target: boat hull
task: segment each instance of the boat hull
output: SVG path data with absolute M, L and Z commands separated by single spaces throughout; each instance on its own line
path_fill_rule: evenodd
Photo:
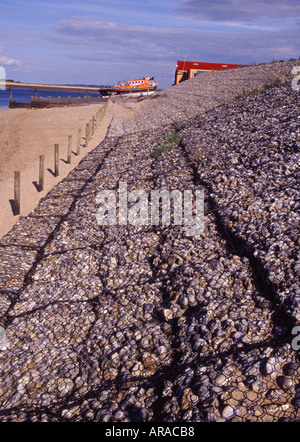
M 122 94 L 122 95 L 126 94 L 130 95 L 134 94 L 139 95 L 145 95 L 149 94 L 154 93 L 157 88 L 156 85 L 155 87 L 135 88 L 127 88 L 129 87 L 121 88 L 114 88 L 100 91 L 101 95 L 105 96 L 108 95 L 118 95 Z

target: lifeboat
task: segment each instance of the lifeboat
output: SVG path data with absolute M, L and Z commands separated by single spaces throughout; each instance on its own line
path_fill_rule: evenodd
M 156 89 L 158 84 L 154 79 L 154 77 L 150 78 L 151 77 L 145 77 L 141 79 L 122 81 L 117 82 L 112 88 L 106 91 L 101 91 L 102 95 L 106 95 L 106 93 L 110 95 L 119 94 L 130 94 L 134 93 L 141 94 L 153 93 Z

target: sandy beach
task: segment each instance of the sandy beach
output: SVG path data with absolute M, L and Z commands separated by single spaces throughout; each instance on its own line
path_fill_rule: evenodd
M 10 230 L 20 217 L 28 215 L 36 206 L 41 198 L 60 181 L 81 161 L 85 154 L 92 150 L 104 139 L 113 115 L 123 119 L 132 117 L 137 103 L 113 103 L 109 101 L 106 111 L 86 149 L 85 144 L 85 126 L 89 121 L 104 104 L 56 108 L 34 109 L 0 109 L 0 205 L 1 209 L 0 226 L 0 238 Z M 14 198 L 14 171 L 21 171 L 21 202 L 20 215 L 14 216 L 12 206 L 12 202 Z M 45 175 L 44 190 L 39 192 L 37 188 L 39 177 L 39 155 L 45 155 Z M 52 172 L 54 168 L 54 144 L 59 144 L 60 156 L 60 174 L 55 178 Z M 67 164 L 68 135 L 72 135 L 72 157 L 71 164 Z M 78 129 L 82 129 L 81 150 L 80 155 L 76 156 Z

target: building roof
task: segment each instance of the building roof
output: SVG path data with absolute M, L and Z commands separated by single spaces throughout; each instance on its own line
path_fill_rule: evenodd
M 202 62 L 184 61 L 177 61 L 177 70 L 182 70 L 186 71 L 191 69 L 200 70 L 215 70 L 228 69 L 237 67 L 242 66 L 246 66 L 244 65 L 239 64 L 213 63 Z

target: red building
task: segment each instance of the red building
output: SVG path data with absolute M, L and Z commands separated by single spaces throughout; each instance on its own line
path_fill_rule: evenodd
M 211 71 L 217 71 L 227 69 L 231 69 L 239 67 L 246 66 L 246 65 L 237 64 L 213 63 L 200 62 L 184 61 L 177 61 L 177 65 L 175 75 L 175 85 L 181 82 L 189 79 L 193 77 L 200 72 Z

